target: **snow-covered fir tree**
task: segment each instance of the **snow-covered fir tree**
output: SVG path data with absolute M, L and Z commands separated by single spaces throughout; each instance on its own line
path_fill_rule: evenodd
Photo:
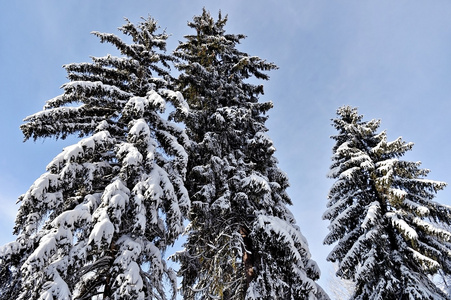
M 75 133 L 81 137 L 79 142 L 66 148 L 49 163 L 46 171 L 19 200 L 20 206 L 14 230 L 18 239 L 0 248 L 0 299 L 97 299 L 143 299 L 166 299 L 168 292 L 170 298 L 175 299 L 176 273 L 165 264 L 164 251 L 184 231 L 183 220 L 190 207 L 188 195 L 183 183 L 188 158 L 185 148 L 187 137 L 183 130 L 161 115 L 169 102 L 181 115 L 188 111 L 181 94 L 168 89 L 168 69 L 171 56 L 164 54 L 167 34 L 158 32 L 158 26 L 151 17 L 135 25 L 128 21 L 119 29 L 129 41 L 128 43 L 116 35 L 94 32 L 100 41 L 112 44 L 122 56 L 93 57 L 91 62 L 65 65 L 70 82 L 63 85 L 63 94 L 47 101 L 42 111 L 26 118 L 21 128 L 27 140 L 48 137 L 64 138 Z
M 439 224 L 447 225 L 451 224 L 451 207 L 434 201 L 435 193 L 444 188 L 446 183 L 425 179 L 430 170 L 420 169 L 420 163 L 400 159 L 414 144 L 405 142 L 400 138 L 388 143 L 386 131 L 378 132 L 380 120 L 362 121 L 363 116 L 358 114 L 357 109 L 345 105 L 337 110 L 338 117 L 333 120 L 333 125 L 339 133 L 332 138 L 336 141 L 333 151 L 331 170 L 329 176 L 336 180 L 331 189 L 324 219 L 330 220 L 329 233 L 325 239 L 326 244 L 337 244 L 328 256 L 329 261 L 338 262 L 337 276 L 354 281 L 356 286 L 352 299 L 446 299 L 447 297 L 431 280 L 430 276 L 440 271 L 448 274 L 451 269 L 451 233 Z
M 327 299 L 327 296 L 315 281 L 319 276 L 319 270 L 315 262 L 311 260 L 307 242 L 295 224 L 295 219 L 286 206 L 292 203 L 286 192 L 288 181 L 287 175 L 278 168 L 273 143 L 266 133 L 266 113 L 272 106 L 271 102 L 259 103 L 259 97 L 263 92 L 263 86 L 248 83 L 249 78 L 269 79 L 264 72 L 277 67 L 273 64 L 235 49 L 244 36 L 240 34 L 226 34 L 224 29 L 227 19 L 221 16 L 215 21 L 204 8 L 202 15 L 196 16 L 187 24 L 196 32 L 192 35 L 187 35 L 174 52 L 179 61 L 177 66 L 181 73 L 178 79 L 178 90 L 182 91 L 190 107 L 190 113 L 184 119 L 188 135 L 193 142 L 189 152 L 189 165 L 186 184 L 192 204 L 185 248 L 176 257 L 181 264 L 182 292 L 186 299 Z

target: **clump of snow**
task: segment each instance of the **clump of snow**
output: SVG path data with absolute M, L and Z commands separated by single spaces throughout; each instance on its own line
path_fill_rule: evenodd
M 379 218 L 380 205 L 378 201 L 374 201 L 368 205 L 367 212 L 367 213 L 362 223 L 361 227 L 363 228 L 367 228 L 370 226 L 374 225 L 376 220 Z
M 38 300 L 42 300 L 65 299 L 72 299 L 72 295 L 69 288 L 67 284 L 61 277 L 58 272 L 54 272 L 52 278 L 53 276 L 52 281 L 48 281 L 44 284 L 42 288 L 44 291 L 40 296 Z
M 64 148 L 62 152 L 53 159 L 47 166 L 47 170 L 58 170 L 67 162 L 71 162 L 76 161 L 84 156 L 86 151 L 94 152 L 98 148 L 104 147 L 106 143 L 110 142 L 111 138 L 110 134 L 106 131 L 100 131 L 90 137 L 83 139 L 76 144 Z
M 91 214 L 90 203 L 83 203 L 78 205 L 72 210 L 66 211 L 62 213 L 52 221 L 52 226 L 56 227 L 63 226 L 67 228 L 73 228 L 75 223 L 85 222 L 87 223 L 91 222 Z
M 101 81 L 94 81 L 96 82 L 88 81 L 72 81 L 67 83 L 63 84 L 62 88 L 65 90 L 77 90 L 81 91 L 96 90 L 107 92 L 113 98 L 125 99 L 129 98 L 133 96 L 131 93 L 125 92 L 118 88 L 118 87 L 102 83 Z
M 424 217 L 430 215 L 430 211 L 429 208 L 423 205 L 421 205 L 408 199 L 404 199 L 403 203 L 407 204 L 410 207 L 414 209 L 415 209 L 415 211 L 419 216 Z
M 122 143 L 119 147 L 118 153 L 117 153 L 119 157 L 122 157 L 122 162 L 124 167 L 131 166 L 136 166 L 142 164 L 143 160 L 143 156 L 139 151 L 133 144 L 127 143 Z
M 396 158 L 392 158 L 394 159 L 389 159 L 376 163 L 376 167 L 379 173 L 383 175 L 377 179 L 383 184 L 386 184 L 390 182 L 392 177 L 393 177 L 395 166 L 398 162 L 399 160 Z
M 183 115 L 188 115 L 189 111 L 189 106 L 188 104 L 181 93 L 178 91 L 174 91 L 166 89 L 161 89 L 159 92 L 163 95 L 167 97 L 167 98 L 171 98 L 175 100 L 177 108 L 181 111 Z
M 230 191 L 227 191 L 225 194 L 215 200 L 212 205 L 212 209 L 217 209 L 224 212 L 229 210 L 230 208 L 231 203 L 230 202 Z
M 100 248 L 103 242 L 110 244 L 114 233 L 118 228 L 121 223 L 121 217 L 129 200 L 129 196 L 130 192 L 121 180 L 117 179 L 105 188 L 102 198 L 100 207 L 93 213 L 94 227 L 89 236 L 88 244 L 92 242 Z
M 248 188 L 256 193 L 258 193 L 262 192 L 267 193 L 271 191 L 271 189 L 267 179 L 255 173 L 254 173 L 249 176 L 244 178 L 243 178 L 241 182 L 243 187 L 248 187 Z
M 390 188 L 390 193 L 398 199 L 404 199 L 407 195 L 408 193 L 404 190 L 399 189 L 395 188 Z
M 89 245 L 92 241 L 99 248 L 101 248 L 103 242 L 107 243 L 105 244 L 110 244 L 114 233 L 114 226 L 107 216 L 106 212 L 99 216 L 98 215 L 98 220 L 94 226 L 93 230 L 91 231 L 88 242 Z
M 264 215 L 260 214 L 257 218 L 256 223 L 256 227 L 263 229 L 265 233 L 269 236 L 275 235 L 280 241 L 289 245 L 288 249 L 296 249 L 300 246 L 306 253 L 306 258 L 309 259 L 310 255 L 308 249 L 308 245 L 307 241 L 300 231 L 295 229 L 292 224 L 288 223 L 280 218 L 273 216 Z M 302 261 L 303 256 L 300 252 L 293 253 L 293 258 L 297 261 Z
M 48 188 L 54 188 L 58 185 L 59 181 L 59 176 L 48 172 L 41 175 L 38 180 L 35 181 L 28 192 L 30 196 L 38 199 L 42 199 L 43 195 L 50 189 Z
M 390 212 L 385 215 L 391 219 L 393 226 L 397 228 L 404 236 L 410 240 L 417 240 L 418 236 L 417 232 L 402 219 L 400 219 L 396 213 Z
M 134 123 L 132 127 L 130 128 L 129 133 L 130 135 L 135 136 L 140 136 L 145 138 L 147 140 L 150 135 L 150 130 L 148 125 L 146 121 L 142 118 L 136 120 L 134 120 Z
M 341 173 L 339 177 L 341 179 L 352 179 L 354 172 L 359 171 L 360 169 L 360 167 L 354 167 L 350 168 Z
M 451 242 L 451 233 L 450 231 L 443 228 L 440 228 L 426 221 L 421 219 L 421 218 L 417 217 L 413 218 L 413 223 L 426 232 L 431 235 L 439 237 L 442 240 L 447 242 Z
M 420 263 L 425 270 L 433 270 L 431 271 L 437 270 L 441 268 L 440 264 L 436 261 L 430 258 L 411 248 L 408 248 L 408 250 L 412 253 L 413 257 L 416 261 Z
M 248 142 L 252 145 L 264 145 L 268 147 L 267 150 L 269 153 L 273 153 L 277 150 L 276 149 L 273 145 L 273 142 L 269 136 L 263 132 L 259 131 L 261 132 L 257 132 L 253 138 Z

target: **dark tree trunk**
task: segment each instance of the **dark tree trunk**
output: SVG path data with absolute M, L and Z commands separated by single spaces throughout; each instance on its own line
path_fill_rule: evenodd
M 243 257 L 243 261 L 246 279 L 246 289 L 248 288 L 250 283 L 253 279 L 255 277 L 254 264 L 254 260 L 255 258 L 253 253 L 252 240 L 248 237 L 249 232 L 247 228 L 243 227 L 240 228 L 240 233 L 243 239 L 244 245 Z

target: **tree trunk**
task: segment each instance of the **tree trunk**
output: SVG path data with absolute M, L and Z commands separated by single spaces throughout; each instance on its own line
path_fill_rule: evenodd
M 243 254 L 243 258 L 242 258 L 244 266 L 245 273 L 246 279 L 246 291 L 249 286 L 250 282 L 252 281 L 255 276 L 254 265 L 254 257 L 252 244 L 252 240 L 248 237 L 249 232 L 247 228 L 243 227 L 240 228 L 240 233 L 243 239 L 244 245 Z
M 112 275 L 110 272 L 111 268 L 112 269 L 117 251 L 117 248 L 114 241 L 112 241 L 110 245 L 110 252 L 111 258 L 105 279 L 105 285 L 103 293 L 103 299 L 107 300 L 108 298 L 109 300 L 112 294 L 112 286 L 111 288 L 112 282 Z

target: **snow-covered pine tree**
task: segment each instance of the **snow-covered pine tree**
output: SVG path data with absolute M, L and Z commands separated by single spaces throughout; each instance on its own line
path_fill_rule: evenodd
M 0 299 L 94 299 L 150 299 L 166 299 L 168 287 L 173 290 L 170 298 L 175 299 L 176 273 L 166 265 L 163 255 L 165 250 L 184 230 L 183 221 L 190 207 L 188 195 L 183 183 L 188 158 L 185 148 L 187 137 L 184 131 L 161 115 L 169 102 L 182 114 L 188 111 L 181 94 L 168 89 L 168 64 L 172 57 L 164 54 L 167 34 L 158 32 L 157 23 L 150 17 L 135 25 L 128 21 L 119 29 L 129 40 L 129 44 L 114 34 L 93 32 L 101 41 L 114 45 L 122 56 L 93 57 L 91 63 L 77 63 L 65 65 L 70 82 L 63 85 L 63 94 L 46 102 L 43 111 L 27 117 L 21 127 L 26 139 L 48 137 L 64 138 L 77 133 L 82 139 L 74 145 L 67 147 L 48 164 L 47 170 L 19 200 L 21 204 L 14 229 L 17 240 L 2 247 L 0 251 Z
M 380 120 L 362 121 L 363 116 L 358 114 L 357 109 L 345 106 L 338 109 L 337 118 L 332 121 L 339 134 L 332 137 L 336 142 L 333 151 L 331 170 L 328 177 L 336 179 L 329 193 L 328 208 L 322 217 L 330 221 L 330 232 L 325 239 L 325 244 L 337 243 L 327 259 L 339 264 L 337 276 L 355 281 L 356 287 L 352 299 L 445 299 L 446 295 L 434 285 L 429 276 L 441 270 L 449 274 L 451 258 L 451 233 L 438 224 L 451 224 L 451 207 L 434 202 L 435 193 L 445 187 L 445 183 L 424 179 L 430 170 L 421 169 L 419 162 L 404 161 L 400 159 L 414 144 L 405 142 L 400 138 L 388 143 L 385 131 L 377 133 L 380 124 Z
M 264 88 L 260 85 L 254 85 L 245 80 L 252 78 L 269 79 L 264 71 L 275 69 L 276 65 L 237 50 L 236 45 L 245 37 L 240 34 L 226 34 L 224 29 L 227 19 L 220 15 L 216 22 L 204 8 L 202 15 L 196 16 L 188 25 L 195 30 L 195 34 L 185 36 L 186 41 L 179 44 L 174 55 L 180 59 L 177 66 L 181 73 L 178 79 L 179 88 L 190 106 L 190 112 L 185 120 L 187 133 L 193 143 L 189 151 L 187 185 L 192 205 L 185 249 L 176 256 L 181 265 L 182 291 L 186 299 L 327 299 L 327 296 L 315 281 L 319 276 L 319 270 L 315 262 L 311 260 L 308 246 L 287 206 L 291 201 L 286 192 L 288 181 L 286 174 L 278 168 L 273 143 L 265 133 L 266 112 L 273 106 L 270 102 L 260 103 L 258 99 Z

